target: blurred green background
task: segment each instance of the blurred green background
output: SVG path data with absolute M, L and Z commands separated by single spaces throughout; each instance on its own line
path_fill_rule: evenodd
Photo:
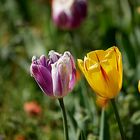
M 97 49 L 106 49 L 116 44 L 122 52 L 124 72 L 123 79 L 123 86 L 121 92 L 117 98 L 117 104 L 121 118 L 128 140 L 139 140 L 140 128 L 140 95 L 137 89 L 138 80 L 140 79 L 140 0 L 88 0 L 88 16 L 79 28 L 70 31 L 58 29 L 53 23 L 51 17 L 51 5 L 49 0 L 0 0 L 0 140 L 63 140 L 63 128 L 60 108 L 57 100 L 53 100 L 43 94 L 33 78 L 30 76 L 29 69 L 31 63 L 31 59 L 33 55 L 39 56 L 43 54 L 47 55 L 49 50 L 54 50 L 62 53 L 66 50 L 70 50 L 76 60 L 78 58 L 83 58 L 87 52 Z M 95 95 L 81 74 L 80 78 L 75 87 L 72 93 L 65 97 L 64 100 L 67 109 L 70 135 L 70 140 L 82 140 L 82 135 L 84 135 L 87 140 L 99 140 L 99 125 L 101 113 L 101 109 L 96 104 L 95 99 Z M 111 106 L 109 105 L 107 109 L 107 121 L 106 127 L 108 139 L 105 140 L 120 140 L 120 136 L 118 128 Z M 25 104 L 31 101 L 36 101 L 42 110 L 40 114 L 32 115 L 24 109 Z

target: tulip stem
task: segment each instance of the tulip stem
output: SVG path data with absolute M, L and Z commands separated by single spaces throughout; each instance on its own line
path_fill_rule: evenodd
M 109 130 L 108 117 L 107 112 L 105 107 L 102 108 L 101 116 L 100 127 L 99 136 L 99 140 L 110 140 L 110 134 Z
M 112 107 L 113 107 L 116 118 L 120 132 L 122 140 L 126 140 L 125 134 L 123 129 L 122 125 L 118 111 L 115 101 L 115 99 L 111 99 Z
M 102 108 L 101 119 L 100 127 L 99 140 L 104 140 L 104 136 L 105 128 L 104 124 L 105 122 L 105 108 Z
M 68 129 L 67 121 L 66 112 L 63 100 L 63 98 L 58 99 L 59 101 L 59 102 L 63 116 L 63 124 L 65 137 L 65 140 L 69 140 Z

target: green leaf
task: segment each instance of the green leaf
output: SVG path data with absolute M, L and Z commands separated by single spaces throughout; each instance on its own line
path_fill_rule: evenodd
M 79 130 L 78 133 L 78 139 L 76 140 L 86 140 L 86 137 L 83 131 L 84 130 Z

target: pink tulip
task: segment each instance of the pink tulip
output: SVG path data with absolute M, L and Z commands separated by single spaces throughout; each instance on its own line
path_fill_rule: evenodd
M 32 63 L 30 68 L 30 72 L 44 93 L 45 93 L 49 96 L 56 98 L 61 98 L 68 94 L 73 88 L 75 84 L 76 78 L 76 72 L 75 63 L 72 55 L 68 51 L 63 53 L 63 55 L 53 51 L 50 51 L 47 58 L 43 55 L 38 59 L 35 57 L 32 58 Z
M 87 14 L 87 0 L 53 0 L 52 3 L 52 17 L 55 24 L 59 27 L 63 29 L 72 29 L 80 26 L 81 23 L 85 18 Z

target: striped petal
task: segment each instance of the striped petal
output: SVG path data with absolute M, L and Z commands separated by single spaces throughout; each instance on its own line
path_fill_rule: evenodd
M 44 67 L 40 65 L 38 65 L 32 64 L 30 70 L 32 75 L 35 79 L 39 85 L 43 92 L 50 96 L 52 96 L 53 91 L 52 88 L 52 79 L 49 71 Z

